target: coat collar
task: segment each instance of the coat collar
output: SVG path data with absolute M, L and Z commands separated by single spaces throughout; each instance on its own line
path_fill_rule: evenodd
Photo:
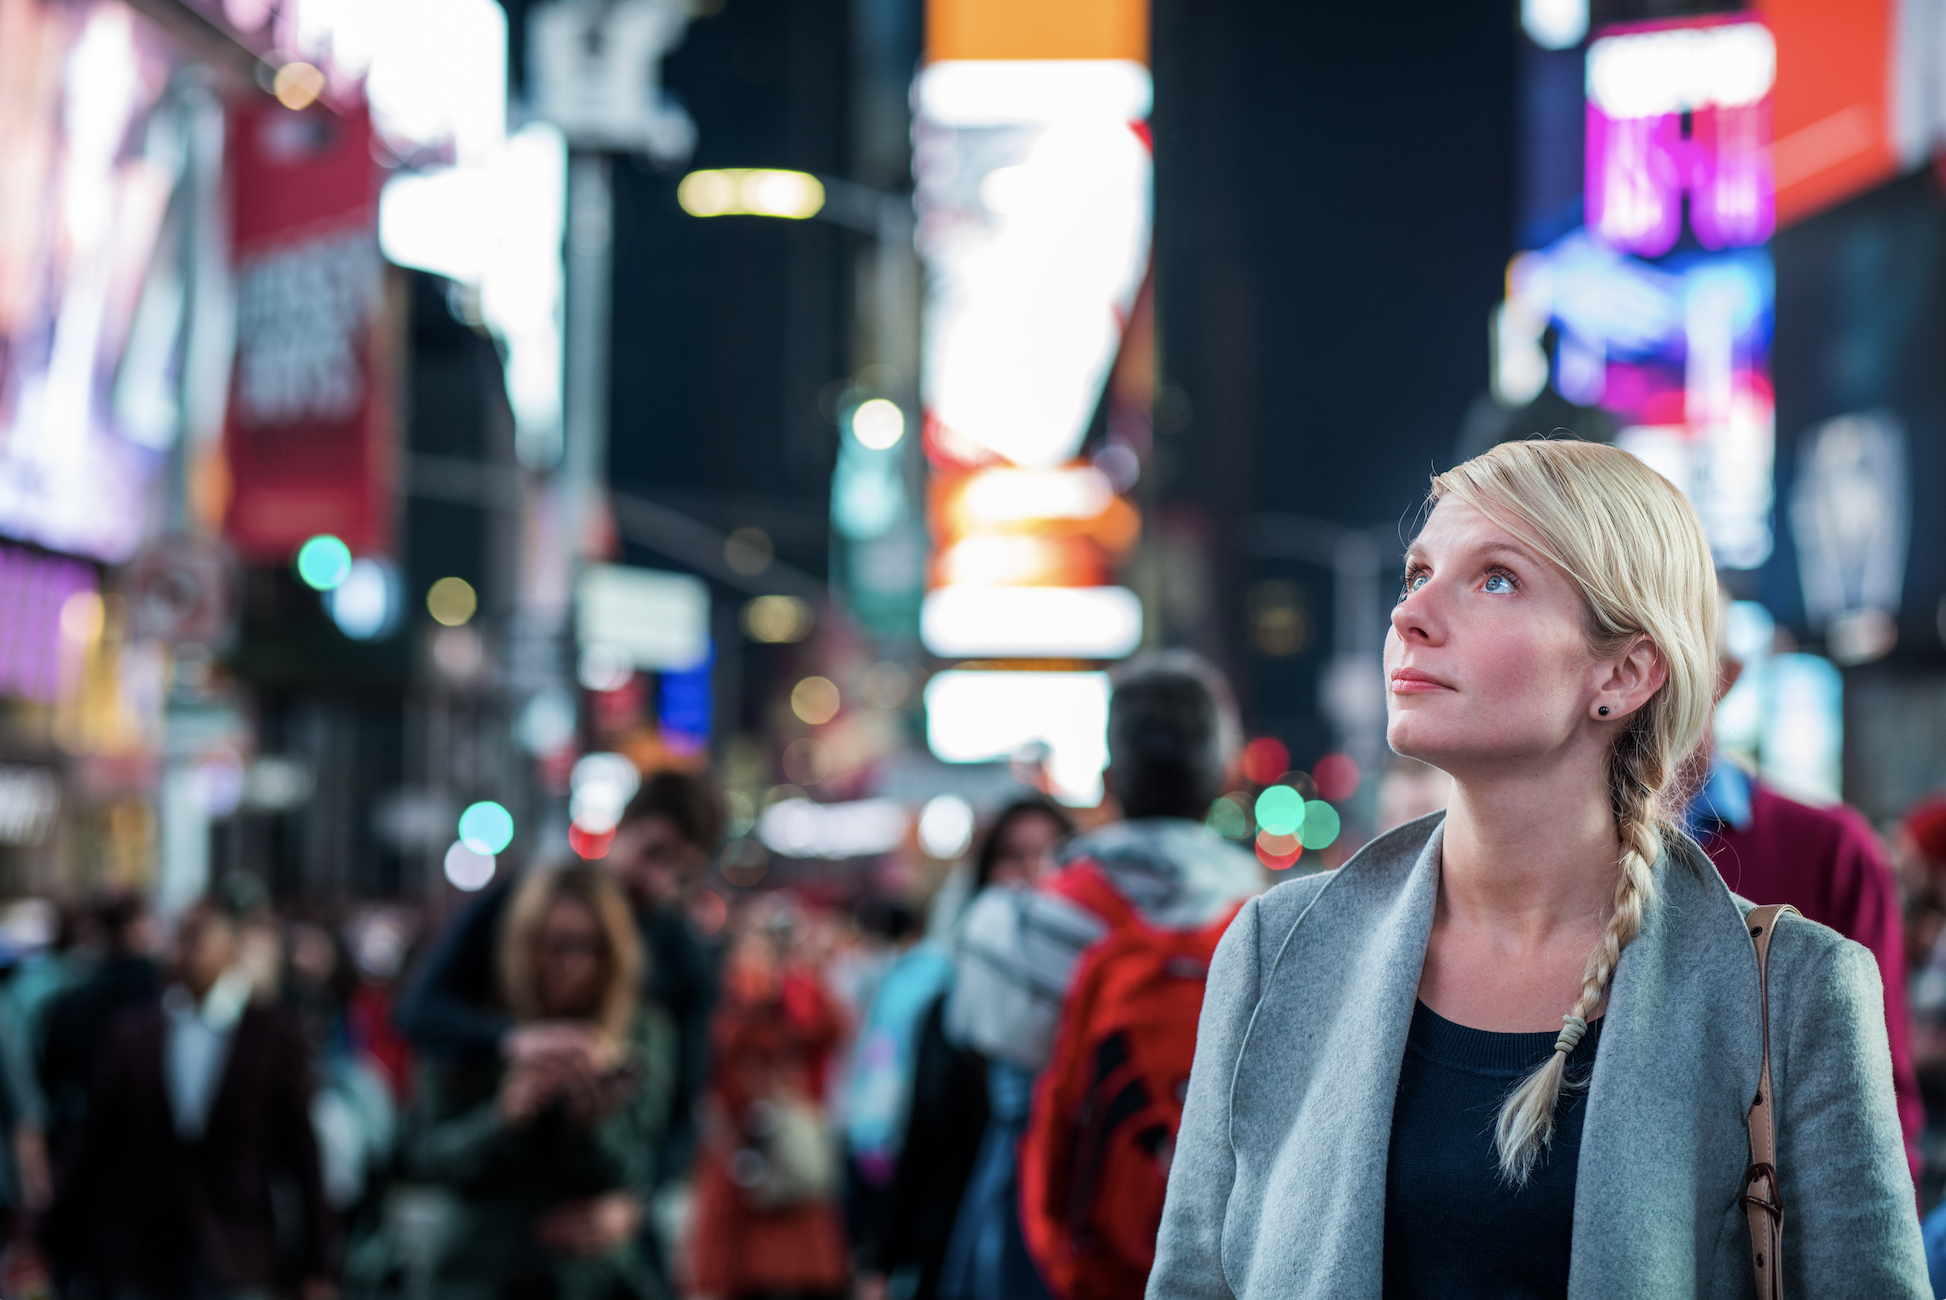
M 1641 1254 L 1642 1187 L 1661 1185 L 1692 1191 L 1702 1150 L 1669 1141 L 1672 1134 L 1705 1135 L 1718 1163 L 1744 1159 L 1743 1106 L 1754 1092 L 1761 1053 L 1754 954 L 1737 901 L 1691 838 L 1677 833 L 1652 870 L 1657 887 L 1637 937 L 1624 950 L 1611 989 L 1584 1122 L 1577 1178 L 1571 1295 L 1600 1294 L 1597 1278 L 1614 1282 Z M 1309 1002 L 1291 1026 L 1306 1043 L 1287 1066 L 1305 1081 L 1295 1137 L 1323 1120 L 1304 1140 L 1287 1144 L 1266 1175 L 1277 1185 L 1306 1184 L 1296 1199 L 1324 1211 L 1341 1228 L 1309 1243 L 1329 1256 L 1330 1293 L 1378 1295 L 1382 1287 L 1382 1230 L 1392 1107 L 1437 901 L 1444 817 L 1438 813 L 1383 836 L 1346 863 L 1304 906 L 1286 935 L 1271 939 L 1265 998 L 1299 992 Z M 1232 1145 L 1241 1152 L 1252 1139 L 1251 1105 L 1242 1094 L 1247 1058 L 1264 1049 L 1282 1057 L 1294 1045 L 1245 1042 L 1232 1109 Z M 1687 1241 L 1698 1227 L 1694 1204 L 1676 1195 L 1665 1230 Z M 1291 1072 L 1274 1085 L 1290 1096 Z M 1672 1068 L 1684 1086 L 1669 1086 Z

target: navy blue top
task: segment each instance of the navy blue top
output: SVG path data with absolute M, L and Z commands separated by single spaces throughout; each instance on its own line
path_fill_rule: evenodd
M 1388 1159 L 1384 1243 L 1384 1296 L 1393 1298 L 1564 1297 L 1567 1293 L 1576 1172 L 1585 1111 L 1586 1089 L 1568 1089 L 1557 1103 L 1554 1135 L 1525 1186 L 1516 1192 L 1500 1176 L 1491 1133 L 1508 1092 L 1551 1053 L 1558 1033 L 1494 1033 L 1450 1023 L 1419 1002 L 1412 1018 L 1394 1110 Z M 1568 1062 L 1568 1079 L 1585 1082 L 1595 1060 L 1601 1023 L 1597 1018 Z

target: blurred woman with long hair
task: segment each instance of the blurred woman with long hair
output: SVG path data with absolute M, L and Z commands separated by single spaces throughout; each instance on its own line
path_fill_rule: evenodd
M 666 1016 L 636 999 L 644 953 L 626 899 L 609 872 L 580 863 L 535 870 L 522 882 L 502 923 L 497 954 L 501 994 L 508 1012 L 535 1031 L 522 1037 L 526 1049 L 511 1060 L 431 1061 L 421 1068 L 408 1163 L 419 1177 L 445 1184 L 455 1195 L 459 1215 L 433 1270 L 434 1294 L 456 1300 L 659 1300 L 660 1289 L 637 1246 L 644 1210 L 640 1193 L 649 1183 L 672 1087 L 673 1043 Z

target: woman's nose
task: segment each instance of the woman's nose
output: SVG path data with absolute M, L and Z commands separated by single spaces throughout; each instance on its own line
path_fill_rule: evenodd
M 1391 625 L 1402 641 L 1436 642 L 1438 638 L 1436 600 L 1432 582 L 1428 581 L 1423 585 L 1408 591 L 1391 611 Z

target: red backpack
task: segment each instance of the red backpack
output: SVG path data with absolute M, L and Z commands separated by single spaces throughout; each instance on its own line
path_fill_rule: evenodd
M 1048 1065 L 1038 1083 L 1019 1155 L 1020 1212 L 1026 1243 L 1050 1290 L 1062 1300 L 1141 1300 L 1154 1259 L 1169 1168 L 1189 1080 L 1207 971 L 1218 942 L 1240 905 L 1206 928 L 1181 933 L 1147 925 L 1094 864 L 1082 863 L 1062 873 L 1047 887 L 1107 921 L 1109 932 L 1084 952 L 1075 969 Z

